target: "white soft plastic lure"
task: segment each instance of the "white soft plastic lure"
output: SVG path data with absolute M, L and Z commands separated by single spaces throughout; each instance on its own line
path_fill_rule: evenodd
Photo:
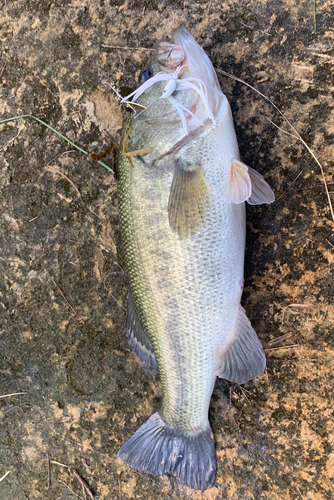
M 173 473 L 184 485 L 204 490 L 214 485 L 216 470 L 215 448 L 208 418 L 209 403 L 217 376 L 241 384 L 259 376 L 265 368 L 265 356 L 258 338 L 240 303 L 242 293 L 245 244 L 245 201 L 252 204 L 272 203 L 274 194 L 262 176 L 241 162 L 229 104 L 219 85 L 216 73 L 207 55 L 185 28 L 179 28 L 175 34 L 173 43 L 161 43 L 147 71 L 142 74 L 144 84 L 130 96 L 146 110 L 129 118 L 117 168 L 119 209 L 124 253 L 130 285 L 128 300 L 127 334 L 130 345 L 142 361 L 159 369 L 163 395 L 161 405 L 119 450 L 119 457 L 132 467 L 153 474 Z M 155 149 L 149 154 L 133 156 L 133 167 L 126 154 L 128 144 L 130 151 L 146 151 L 149 146 Z
M 181 119 L 184 130 L 187 135 L 189 134 L 186 113 L 192 116 L 200 125 L 204 126 L 203 122 L 197 118 L 195 114 L 184 106 L 176 99 L 172 95 L 175 91 L 188 90 L 193 90 L 198 94 L 204 104 L 207 116 L 210 120 L 214 121 L 214 116 L 208 98 L 208 92 L 212 92 L 217 94 L 223 96 L 222 92 L 217 91 L 215 88 L 208 85 L 199 78 L 195 77 L 191 77 L 179 78 L 179 74 L 187 65 L 182 65 L 177 68 L 176 71 L 170 74 L 163 72 L 159 72 L 147 81 L 142 84 L 138 89 L 122 99 L 122 103 L 134 102 L 156 82 L 166 81 L 161 96 L 149 105 L 149 108 L 160 99 L 165 98 L 172 104 L 177 111 Z M 132 102 L 127 100 L 132 97 Z M 137 116 L 138 116 L 146 110 L 140 112 Z

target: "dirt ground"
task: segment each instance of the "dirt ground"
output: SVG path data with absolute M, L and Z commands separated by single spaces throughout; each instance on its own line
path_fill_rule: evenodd
M 141 364 L 129 348 L 125 336 L 127 278 L 120 237 L 116 182 L 112 174 L 39 123 L 27 118 L 0 125 L 0 239 L 0 500 L 47 499 L 66 500 L 85 496 L 74 469 L 100 500 L 136 499 L 331 500 L 334 476 L 333 359 L 333 274 L 334 250 L 333 221 L 318 164 L 271 104 L 245 85 L 219 75 L 221 86 L 230 101 L 243 160 L 263 174 L 278 197 L 274 206 L 247 207 L 246 281 L 243 302 L 268 356 L 268 373 L 242 388 L 217 380 L 209 413 L 216 440 L 218 467 L 216 486 L 203 493 L 181 486 L 173 476 L 155 477 L 131 469 L 117 458 L 117 450 L 159 404 L 161 392 L 158 378 Z M 317 2 L 315 16 L 313 0 L 243 1 L 123 0 L 42 0 L 0 0 L 0 118 L 30 113 L 51 125 L 85 150 L 101 151 L 109 141 L 104 129 L 118 139 L 127 113 L 110 91 L 109 82 L 134 87 L 153 45 L 183 23 L 207 52 L 215 66 L 246 81 L 272 100 L 293 124 L 321 163 L 331 192 L 334 175 L 333 155 L 334 127 L 333 97 L 334 83 L 334 13 L 331 1 Z M 270 340 L 290 332 L 293 336 L 280 343 L 267 345 Z M 113 168 L 113 155 L 104 161 Z

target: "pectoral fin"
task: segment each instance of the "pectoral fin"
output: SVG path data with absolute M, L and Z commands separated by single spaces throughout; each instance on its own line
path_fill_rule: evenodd
M 240 384 L 246 383 L 248 381 L 257 377 L 263 373 L 266 365 L 266 359 L 260 342 L 250 322 L 245 313 L 244 309 L 240 305 L 239 315 L 234 330 L 231 334 L 227 343 L 219 353 L 214 372 L 221 378 Z
M 201 167 L 187 162 L 179 158 L 176 162 L 168 204 L 168 210 L 170 227 L 183 239 L 191 236 L 197 233 L 211 209 L 210 194 L 209 188 L 203 171 Z
M 227 197 L 227 202 L 237 204 L 246 201 L 252 205 L 263 204 L 267 204 L 271 203 L 275 200 L 275 196 L 270 187 L 261 175 L 253 169 L 234 157 L 231 165 L 229 189 Z
M 238 204 L 244 202 L 251 196 L 252 188 L 250 177 L 247 165 L 235 158 L 233 159 L 230 172 L 229 187 L 227 198 L 227 202 L 232 203 Z
M 272 190 L 268 184 L 264 179 L 262 175 L 250 167 L 248 167 L 249 175 L 251 180 L 252 190 L 251 196 L 247 200 L 247 202 L 252 205 L 265 204 L 269 204 L 275 202 L 275 196 Z

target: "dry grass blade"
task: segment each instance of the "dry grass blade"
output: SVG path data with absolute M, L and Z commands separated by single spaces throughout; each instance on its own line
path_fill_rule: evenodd
M 284 320 L 285 311 L 289 308 L 293 307 L 302 308 L 307 308 L 311 305 L 309 304 L 298 304 L 292 303 L 294 304 L 290 304 L 284 307 L 282 317 L 282 323 Z
M 70 183 L 77 193 L 79 197 L 80 198 L 82 199 L 81 195 L 78 189 L 72 181 L 64 174 L 60 171 L 53 167 L 49 165 L 47 165 L 47 169 L 48 168 L 59 174 L 64 178 Z
M 51 481 L 51 476 L 50 463 L 50 459 L 48 453 L 46 453 L 46 457 L 48 466 L 48 482 L 47 489 L 51 488 L 50 487 Z
M 262 30 L 258 28 L 250 26 L 251 25 L 246 24 L 239 20 L 240 24 L 241 24 L 247 28 L 255 31 L 258 31 L 264 34 L 268 35 L 268 32 L 270 28 L 265 29 L 267 30 Z
M 6 61 L 0 73 L 0 82 L 2 80 L 2 76 L 6 67 L 7 63 L 7 61 Z
M 331 214 L 333 222 L 334 220 L 334 213 L 332 204 L 323 168 L 321 164 L 313 152 L 308 145 L 300 135 L 299 133 L 282 111 L 266 96 L 261 92 L 246 82 L 220 69 L 216 69 L 217 72 L 222 74 L 247 86 L 257 93 L 271 104 L 282 117 L 288 124 L 291 128 L 294 133 L 294 137 L 301 141 L 305 148 L 306 148 L 318 165 L 320 169 L 325 189 L 327 196 Z
M 298 363 L 301 361 L 298 359 L 293 359 L 283 358 L 285 359 L 279 358 L 267 358 L 267 361 L 270 362 L 288 363 Z
M 93 468 L 89 465 L 88 465 L 87 461 L 83 458 L 81 458 L 83 464 L 85 468 L 89 469 Z
M 66 468 L 70 469 L 70 466 L 67 465 L 54 460 L 50 460 L 50 463 L 52 463 L 60 466 Z
M 302 494 L 299 488 L 298 487 L 297 485 L 296 488 L 300 495 L 303 500 L 305 500 L 305 498 Z
M 297 140 L 301 140 L 300 139 L 299 137 L 295 135 L 290 133 L 282 128 L 270 119 L 267 117 L 265 117 L 271 124 L 283 133 Z
M 113 45 L 101 44 L 101 47 L 106 48 L 116 49 L 127 50 L 139 50 L 152 52 L 151 51 L 155 49 L 153 49 L 142 47 L 137 47 L 123 46 Z
M 268 351 L 277 350 L 287 349 L 296 347 L 300 347 L 299 346 L 298 342 L 297 344 L 290 345 L 286 346 L 282 346 L 269 348 L 265 348 L 264 351 Z
M 7 471 L 0 479 L 0 483 L 1 482 L 7 477 L 10 472 L 11 471 Z
M 275 205 L 285 194 L 292 186 L 297 180 L 303 172 L 304 171 L 300 171 L 300 172 L 293 181 L 287 188 L 274 202 Z
M 241 390 L 243 395 L 250 405 L 251 403 L 246 394 L 247 391 L 250 395 L 250 391 L 249 391 L 243 387 L 236 383 L 233 383 L 233 385 L 237 387 Z
M 64 155 L 72 153 L 74 153 L 77 151 L 75 150 L 67 150 L 69 151 L 65 151 L 61 153 L 56 156 L 51 160 L 47 163 L 47 167 L 48 166 L 52 163 L 57 159 Z
M 128 148 L 128 144 L 130 139 L 130 128 L 131 127 L 127 126 L 126 132 L 123 144 L 123 152 L 127 157 L 133 169 L 134 167 L 131 157 L 134 156 L 146 154 L 150 153 L 154 151 L 154 148 L 151 147 L 143 149 L 133 151 L 129 152 L 127 148 Z
M 302 187 L 295 190 L 297 191 L 305 190 L 312 189 L 313 189 L 317 187 L 322 187 L 323 183 L 318 183 L 310 186 Z M 327 185 L 330 185 L 334 184 L 334 182 L 327 182 Z
M 108 289 L 106 285 L 106 279 L 111 275 L 116 274 L 125 274 L 122 270 L 122 273 L 120 272 L 112 272 L 107 275 L 104 279 L 104 287 L 107 292 L 114 300 L 124 311 L 126 309 L 123 306 L 114 296 Z
M 270 383 L 268 374 L 267 365 L 265 368 L 264 374 L 265 373 L 266 378 L 268 385 Z
M 54 284 L 55 284 L 59 291 L 62 296 L 71 309 L 81 322 L 84 323 L 84 321 L 75 310 L 68 301 L 57 284 L 54 280 L 55 279 L 51 278 Z
M 58 481 L 65 485 L 72 493 L 82 500 L 86 500 L 85 499 L 73 491 L 64 481 L 59 478 L 58 477 Z
M 291 337 L 294 334 L 291 332 L 289 332 L 279 337 L 273 339 L 268 342 L 268 346 L 274 345 L 287 339 Z
M 19 392 L 17 393 L 8 394 L 4 395 L 0 395 L 0 399 L 3 398 L 5 398 L 18 395 L 23 395 L 27 393 L 25 392 Z
M 29 220 L 29 223 L 33 222 L 33 221 L 38 219 L 43 212 L 45 210 L 43 209 L 37 216 Z
M 127 151 L 123 153 L 128 157 L 142 155 L 150 153 L 154 151 L 154 148 L 152 147 L 147 147 L 149 148 L 144 148 L 142 149 L 129 152 Z

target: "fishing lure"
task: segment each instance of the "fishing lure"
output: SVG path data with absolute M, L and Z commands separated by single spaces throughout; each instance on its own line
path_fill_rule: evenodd
M 202 127 L 205 124 L 191 111 L 174 98 L 172 94 L 176 91 L 187 90 L 194 90 L 202 100 L 206 110 L 208 118 L 214 123 L 214 116 L 208 100 L 208 91 L 223 96 L 223 93 L 218 91 L 214 88 L 204 82 L 199 78 L 193 77 L 179 78 L 180 71 L 187 67 L 186 65 L 181 65 L 172 73 L 160 72 L 141 85 L 138 89 L 122 99 L 122 104 L 130 104 L 134 102 L 150 87 L 155 83 L 161 81 L 166 81 L 162 94 L 162 95 L 148 106 L 149 107 L 156 103 L 159 99 L 164 98 L 168 100 L 173 105 L 180 117 L 186 135 L 189 134 L 188 124 L 187 122 L 186 113 L 190 114 Z M 137 117 L 147 109 L 144 109 L 138 114 L 134 116 Z M 128 100 L 132 97 L 132 101 Z

